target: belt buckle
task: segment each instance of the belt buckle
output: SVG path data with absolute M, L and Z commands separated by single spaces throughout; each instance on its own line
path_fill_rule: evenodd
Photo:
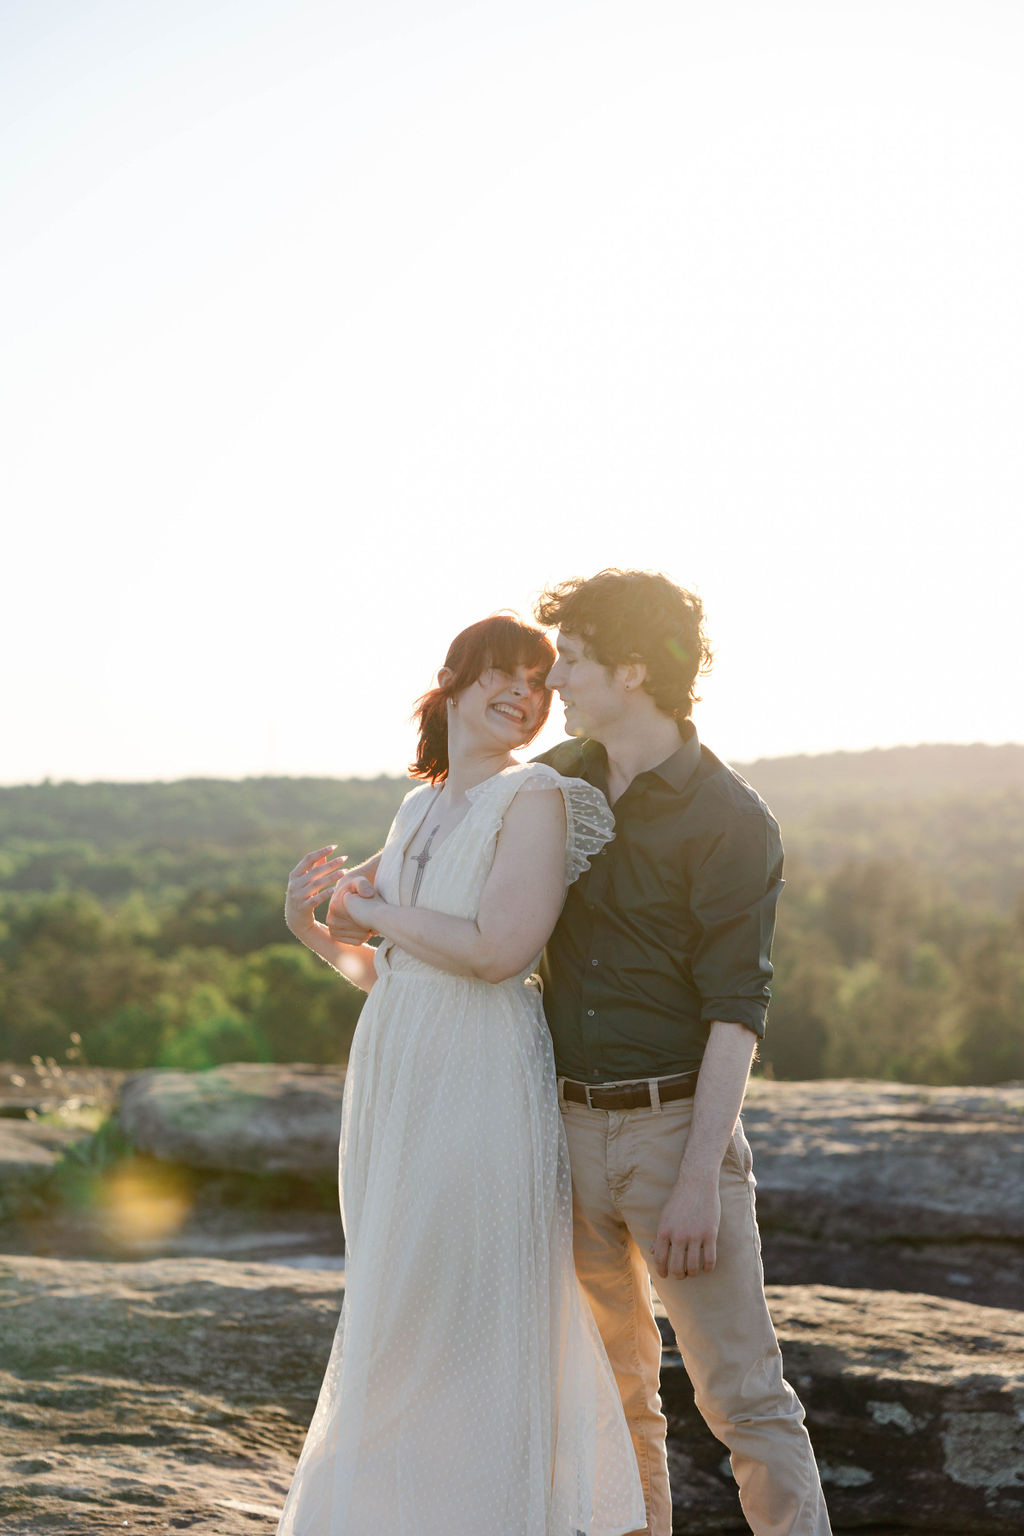
M 583 1084 L 585 1095 L 585 1104 L 588 1109 L 592 1109 L 596 1107 L 592 1102 L 591 1097 L 591 1085 L 588 1083 Z

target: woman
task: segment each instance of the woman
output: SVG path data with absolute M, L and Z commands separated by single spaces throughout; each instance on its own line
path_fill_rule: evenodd
M 503 615 L 475 624 L 455 639 L 434 690 L 421 699 L 415 775 L 428 781 L 405 797 L 370 883 L 350 876 L 335 889 L 331 911 L 381 936 L 379 948 L 340 944 L 312 913 L 338 882 L 342 863 L 323 848 L 297 865 L 289 884 L 286 920 L 303 942 L 371 993 L 353 1040 L 346 1082 L 341 1143 L 341 1194 L 347 1246 L 346 1301 L 323 1388 L 278 1531 L 284 1536 L 616 1536 L 644 1527 L 644 1507 L 635 1461 L 612 1376 L 572 1268 L 570 1181 L 550 1044 L 532 968 L 558 916 L 567 885 L 614 834 L 611 814 L 597 790 L 539 764 L 517 765 L 511 753 L 534 738 L 549 710 L 545 679 L 554 655 L 543 634 Z

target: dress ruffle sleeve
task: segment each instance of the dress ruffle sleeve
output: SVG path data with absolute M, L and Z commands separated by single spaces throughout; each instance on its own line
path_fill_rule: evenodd
M 566 814 L 565 878 L 567 887 L 582 874 L 591 861 L 614 836 L 614 818 L 605 798 L 600 791 L 582 779 L 566 777 L 543 763 L 529 763 L 509 768 L 469 790 L 467 794 L 471 801 L 484 803 L 497 832 L 512 801 L 520 791 L 558 790 L 562 793 Z

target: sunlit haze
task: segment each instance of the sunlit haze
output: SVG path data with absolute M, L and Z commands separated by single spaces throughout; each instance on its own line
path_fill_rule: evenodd
M 703 594 L 716 661 L 696 716 L 703 739 L 730 759 L 927 741 L 1022 740 L 1019 592 L 1024 561 L 1024 10 L 1013 0 L 734 3 L 384 0 L 358 6 L 295 0 L 43 0 L 0 10 L 0 154 L 4 552 L 4 780 L 401 772 L 413 749 L 409 715 L 458 629 L 500 607 L 527 612 L 544 584 L 614 564 L 659 569 Z M 561 735 L 558 704 L 540 745 Z

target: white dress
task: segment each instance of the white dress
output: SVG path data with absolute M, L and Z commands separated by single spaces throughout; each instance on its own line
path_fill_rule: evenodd
M 572 1265 L 570 1172 L 557 1100 L 553 1056 L 536 980 L 527 972 L 498 984 L 448 975 L 384 941 L 376 955 L 378 977 L 355 1032 L 347 1074 L 341 1138 L 341 1197 L 347 1249 L 345 1303 L 321 1393 L 277 1533 L 281 1536 L 619 1536 L 646 1524 L 639 1477 L 616 1386 Z M 537 763 L 511 767 L 470 791 L 471 807 L 424 868 L 417 906 L 474 918 L 506 809 L 523 787 L 562 791 L 567 813 L 566 884 L 613 835 L 612 815 L 596 789 Z M 425 785 L 408 794 L 392 826 L 376 878 L 381 895 L 396 904 L 403 858 L 437 791 Z

